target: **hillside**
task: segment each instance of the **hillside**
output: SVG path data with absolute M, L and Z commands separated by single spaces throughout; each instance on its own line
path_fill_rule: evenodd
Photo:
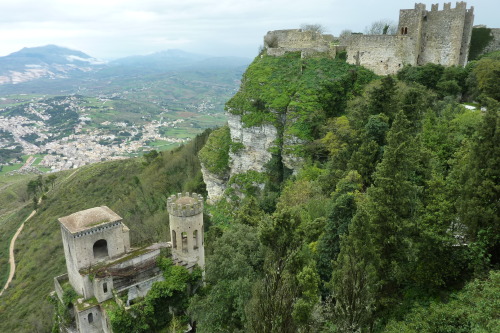
M 500 319 L 498 303 L 482 303 L 487 297 L 498 301 L 499 237 L 499 146 L 500 110 L 499 97 L 492 88 L 499 80 L 491 71 L 499 69 L 498 54 L 490 54 L 464 68 L 431 64 L 417 67 L 406 66 L 395 75 L 379 78 L 361 68 L 321 56 L 306 58 L 292 52 L 277 57 L 269 56 L 265 51 L 246 69 L 240 90 L 226 105 L 229 116 L 228 126 L 213 132 L 199 155 L 209 197 L 214 204 L 209 210 L 212 216 L 212 249 L 206 259 L 206 290 L 190 302 L 190 313 L 197 321 L 197 332 L 399 332 L 430 331 L 495 332 Z M 462 102 L 480 101 L 472 106 Z
M 395 76 L 378 77 L 366 69 L 320 55 L 306 59 L 294 52 L 276 58 L 263 51 L 245 71 L 240 89 L 227 104 L 229 125 L 207 133 L 175 151 L 134 159 L 95 164 L 61 175 L 18 241 L 19 268 L 12 286 L 2 298 L 0 310 L 0 331 L 47 330 L 53 308 L 43 299 L 52 288 L 52 278 L 65 270 L 56 218 L 93 206 L 106 205 L 124 217 L 135 245 L 166 237 L 165 201 L 168 195 L 185 189 L 209 196 L 206 219 L 206 283 L 189 302 L 188 315 L 197 322 L 197 332 L 350 332 L 355 331 L 410 332 L 422 327 L 432 331 L 494 332 L 498 324 L 499 219 L 499 146 L 500 108 L 496 77 L 500 62 L 497 54 L 490 54 L 464 68 L 430 64 L 419 67 L 405 67 Z M 22 206 L 23 188 L 20 182 L 12 199 Z M 10 224 L 4 229 L 12 232 L 16 227 Z M 5 219 L 15 224 L 20 220 Z
M 0 307 L 0 332 L 25 332 L 35 330 L 48 331 L 52 325 L 53 307 L 47 300 L 47 296 L 53 288 L 53 277 L 65 272 L 64 256 L 57 218 L 81 210 L 96 206 L 107 205 L 123 217 L 126 224 L 131 230 L 131 241 L 134 246 L 168 238 L 168 215 L 166 211 L 166 199 L 170 194 L 182 191 L 194 191 L 204 194 L 204 187 L 196 155 L 206 139 L 208 132 L 186 145 L 175 150 L 162 153 L 154 159 L 133 159 L 100 163 L 69 172 L 58 173 L 54 188 L 48 192 L 36 215 L 26 224 L 22 233 L 16 243 L 16 259 L 18 267 L 10 288 L 4 293 Z M 0 267 L 3 286 L 6 254 L 3 247 L 12 236 L 20 221 L 32 209 L 32 205 L 24 206 L 27 201 L 26 188 L 21 185 L 10 188 L 13 195 L 7 197 L 8 206 L 18 205 L 8 214 L 2 214 L 0 221 L 2 242 Z

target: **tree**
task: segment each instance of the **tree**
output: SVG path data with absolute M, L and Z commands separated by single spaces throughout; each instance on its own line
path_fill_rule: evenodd
M 479 90 L 486 96 L 500 101 L 500 59 L 492 58 L 485 58 L 478 61 L 473 71 L 476 77 Z
M 395 35 L 397 32 L 397 23 L 391 20 L 381 20 L 373 22 L 369 27 L 368 25 L 365 29 L 365 34 L 377 35 L 386 34 L 391 35 Z
M 414 255 L 412 251 L 416 233 L 416 223 L 419 211 L 421 207 L 416 177 L 419 163 L 419 148 L 418 141 L 414 140 L 414 132 L 413 125 L 406 118 L 401 110 L 397 115 L 387 137 L 387 142 L 382 161 L 378 164 L 374 177 L 374 184 L 367 191 L 366 214 L 369 218 L 370 234 L 376 254 L 380 259 L 380 263 L 377 268 L 378 277 L 383 281 L 384 297 L 392 298 L 394 292 L 398 290 L 398 285 L 404 281 L 408 281 L 408 275 L 411 270 L 410 263 Z
M 257 280 L 263 261 L 263 254 L 257 235 L 256 227 L 239 223 L 235 223 L 220 237 L 212 244 L 213 252 L 208 255 L 205 272 L 205 281 L 207 285 L 202 295 L 195 296 L 190 303 L 189 312 L 197 324 L 197 332 L 233 332 L 243 330 L 247 318 L 245 307 L 251 297 L 253 282 Z
M 319 24 L 315 23 L 317 24 L 302 24 L 300 28 L 304 31 L 310 31 L 322 34 L 323 33 L 324 33 L 326 29 L 325 28 L 323 25 Z
M 338 182 L 336 189 L 332 196 L 333 204 L 329 215 L 327 221 L 324 232 L 319 239 L 317 247 L 318 267 L 318 271 L 323 281 L 330 281 L 333 268 L 333 263 L 340 251 L 340 240 L 347 232 L 349 224 L 356 212 L 356 198 L 359 194 L 362 188 L 361 177 L 356 171 L 350 171 L 347 176 Z
M 53 174 L 52 174 L 48 176 L 46 182 L 52 185 L 51 186 L 53 189 L 54 187 L 55 181 L 57 178 L 57 176 Z
M 500 251 L 500 241 L 499 237 L 500 231 L 500 167 L 500 114 L 500 104 L 490 99 L 477 135 L 473 139 L 470 148 L 465 157 L 465 162 L 462 166 L 457 184 L 464 184 L 458 189 L 459 197 L 456 203 L 460 221 L 467 226 L 467 235 L 471 241 L 479 241 L 481 232 L 486 239 L 482 239 L 490 254 L 497 262 Z

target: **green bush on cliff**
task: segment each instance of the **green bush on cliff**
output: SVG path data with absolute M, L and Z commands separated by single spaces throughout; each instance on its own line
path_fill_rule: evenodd
M 207 141 L 206 145 L 199 151 L 199 158 L 203 166 L 211 172 L 219 176 L 222 176 L 226 174 L 228 170 L 229 156 L 229 151 L 231 143 L 230 132 L 228 126 L 224 126 L 212 132 Z
M 343 61 L 326 57 L 302 59 L 299 52 L 292 52 L 280 57 L 264 56 L 257 57 L 244 74 L 240 90 L 226 105 L 227 111 L 233 114 L 241 115 L 243 125 L 247 127 L 270 123 L 277 127 L 286 127 L 287 132 L 302 139 L 309 140 L 316 138 L 318 127 L 329 117 L 343 114 L 348 100 L 360 93 L 365 84 L 376 78 L 375 74 L 364 68 L 348 64 Z

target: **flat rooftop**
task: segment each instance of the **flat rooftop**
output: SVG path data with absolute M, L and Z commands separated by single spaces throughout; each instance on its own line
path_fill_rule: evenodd
M 72 214 L 58 219 L 60 223 L 66 227 L 66 229 L 72 233 L 76 233 L 102 224 L 106 224 L 112 222 L 120 221 L 123 219 L 121 217 L 106 206 L 102 206 L 100 207 L 96 207 L 74 213 Z
M 192 204 L 196 203 L 196 199 L 193 198 L 188 196 L 183 196 L 174 201 L 177 204 L 181 204 L 183 205 L 188 204 Z

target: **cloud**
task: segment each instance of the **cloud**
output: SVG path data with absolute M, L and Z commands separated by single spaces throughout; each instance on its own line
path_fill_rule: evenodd
M 95 57 L 112 58 L 137 54 L 144 54 L 171 48 L 181 48 L 186 50 L 217 55 L 231 54 L 251 57 L 255 55 L 265 33 L 270 30 L 297 28 L 303 23 L 319 23 L 325 26 L 328 32 L 337 34 L 344 29 L 361 31 L 374 20 L 387 19 L 397 20 L 400 8 L 413 8 L 415 1 L 405 0 L 376 1 L 372 0 L 347 1 L 343 0 L 250 0 L 244 1 L 226 0 L 56 0 L 18 0 L 14 1 L 0 1 L 0 12 L 2 16 L 0 23 L 0 56 L 16 51 L 22 47 L 55 44 L 81 50 Z M 495 25 L 494 13 L 498 12 L 497 0 L 476 0 L 476 23 Z M 479 19 L 492 16 L 491 22 Z

